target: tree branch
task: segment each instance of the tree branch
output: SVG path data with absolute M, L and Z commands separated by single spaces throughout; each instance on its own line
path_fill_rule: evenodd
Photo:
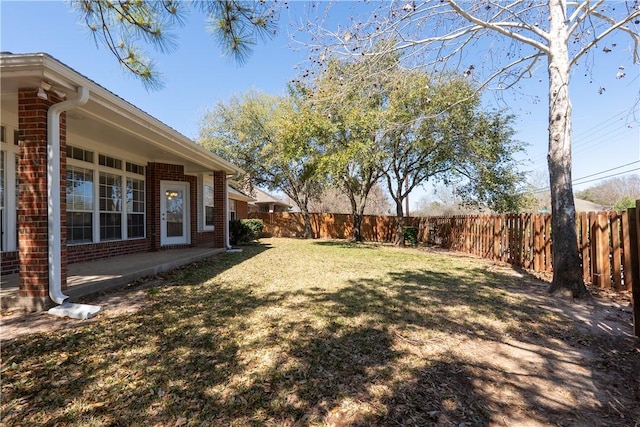
M 542 38 L 548 41 L 550 37 L 548 33 L 540 29 L 530 25 L 507 22 L 503 22 L 493 23 L 482 20 L 467 12 L 457 4 L 456 0 L 447 0 L 448 4 L 461 16 L 471 22 L 483 28 L 493 30 L 512 39 L 516 40 L 534 47 L 544 53 L 549 54 L 549 47 L 533 39 L 508 30 L 508 28 L 512 28 L 525 29 L 532 32 Z
M 596 12 L 591 13 L 595 16 L 611 24 L 611 26 L 596 36 L 595 36 L 593 40 L 585 46 L 571 59 L 570 64 L 572 66 L 590 49 L 607 36 L 617 30 L 621 30 L 629 34 L 634 41 L 633 62 L 638 64 L 640 61 L 640 52 L 639 48 L 640 44 L 640 36 L 635 32 L 629 28 L 625 27 L 626 24 L 639 17 L 640 17 L 640 9 L 637 10 L 624 19 L 617 22 L 613 19 Z

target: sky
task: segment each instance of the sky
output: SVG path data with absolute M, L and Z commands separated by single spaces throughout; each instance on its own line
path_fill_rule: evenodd
M 213 37 L 206 29 L 203 17 L 192 11 L 185 26 L 176 31 L 178 50 L 168 54 L 151 51 L 162 74 L 164 89 L 148 92 L 139 81 L 124 71 L 106 48 L 96 43 L 66 1 L 14 1 L 0 0 L 0 50 L 16 53 L 47 53 L 190 138 L 197 138 L 200 121 L 206 109 L 251 89 L 257 89 L 267 93 L 284 94 L 287 82 L 298 76 L 308 54 L 303 48 L 293 49 L 289 35 L 296 27 L 295 21 L 301 20 L 310 3 L 295 0 L 280 16 L 278 36 L 258 44 L 246 62 L 240 65 L 222 54 Z M 588 75 L 581 71 L 573 74 L 571 90 L 573 107 L 573 166 L 574 192 L 598 183 L 600 179 L 626 171 L 640 172 L 640 112 L 637 102 L 640 91 L 640 66 L 625 67 L 626 78 L 615 79 L 619 64 L 631 62 L 617 55 L 626 55 L 624 51 L 618 50 L 608 54 L 598 53 L 596 65 Z M 525 82 L 520 93 L 504 94 L 504 101 L 498 106 L 516 115 L 516 138 L 528 145 L 526 152 L 519 156 L 523 170 L 530 171 L 534 183 L 544 187 L 547 179 L 546 156 L 548 142 L 547 125 L 547 83 L 543 75 Z M 331 10 L 333 23 L 346 22 L 355 4 L 345 2 Z M 411 198 L 412 207 L 431 192 L 424 189 L 413 194 Z M 486 101 L 491 104 L 494 98 L 488 94 Z M 356 7 L 365 8 L 360 2 Z

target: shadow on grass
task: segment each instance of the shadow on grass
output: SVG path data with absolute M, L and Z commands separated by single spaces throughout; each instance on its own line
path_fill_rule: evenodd
M 241 284 L 216 283 L 214 279 L 228 269 L 265 251 L 267 246 L 256 246 L 171 273 L 176 286 L 159 293 L 155 304 L 132 315 L 95 324 L 62 334 L 51 333 L 18 340 L 3 347 L 2 376 L 2 411 L 4 424 L 133 425 L 314 425 L 370 426 L 405 425 L 488 425 L 493 423 L 555 425 L 633 425 L 639 409 L 623 405 L 640 397 L 639 391 L 629 388 L 630 366 L 614 359 L 634 349 L 618 341 L 597 342 L 603 355 L 576 375 L 567 371 L 568 364 L 587 363 L 586 353 L 594 350 L 579 343 L 574 331 L 560 318 L 549 326 L 540 297 L 510 284 L 513 277 L 477 268 L 445 273 L 425 268 L 417 270 L 398 267 L 379 279 L 353 279 L 334 290 L 317 287 L 296 291 L 285 287 L 259 293 L 260 276 Z M 562 388 L 570 382 L 579 393 L 603 399 L 600 413 L 579 395 L 563 397 L 541 383 Z M 489 359 L 466 357 L 457 348 L 471 342 L 490 355 Z M 262 310 L 270 313 L 257 328 L 248 320 Z M 618 389 L 596 387 L 610 374 Z M 522 360 L 513 360 L 513 350 L 522 350 Z M 509 414 L 509 420 L 496 419 L 497 414 Z M 540 364 L 537 370 L 530 369 L 533 362 Z
M 312 244 L 322 247 L 331 247 L 343 249 L 376 249 L 383 245 L 377 243 L 371 242 L 358 242 L 351 240 L 324 240 L 320 241 L 313 241 Z
M 493 355 L 486 363 L 470 363 L 464 356 L 447 354 L 451 346 L 445 345 L 435 351 L 437 365 L 416 370 L 412 376 L 414 381 L 397 388 L 387 404 L 390 412 L 367 423 L 382 425 L 403 424 L 429 425 L 437 416 L 437 424 L 468 422 L 477 425 L 500 421 L 492 415 L 508 410 L 510 404 L 491 397 L 486 388 L 509 390 L 505 395 L 519 402 L 518 411 L 506 424 L 537 422 L 543 424 L 591 425 L 594 407 L 584 396 L 591 395 L 600 402 L 596 405 L 597 425 L 623 425 L 636 426 L 640 419 L 640 360 L 637 356 L 638 342 L 623 336 L 596 336 L 575 330 L 565 318 L 548 313 L 546 305 L 546 283 L 535 283 L 525 287 L 514 285 L 514 277 L 474 267 L 461 276 L 426 270 L 401 270 L 390 272 L 385 280 L 356 280 L 340 291 L 327 293 L 314 288 L 312 298 L 318 304 L 328 304 L 335 318 L 367 316 L 384 325 L 393 325 L 399 332 L 396 336 L 407 343 L 423 358 L 434 354 L 430 340 L 413 340 L 410 335 L 415 330 L 429 331 L 436 337 L 443 335 L 453 342 L 473 340 Z M 413 406 L 409 402 L 432 402 L 435 407 L 433 412 L 415 407 L 404 418 L 398 416 L 398 407 Z M 567 384 L 572 384 L 572 395 L 564 399 L 552 389 L 561 389 Z M 440 382 L 444 383 L 449 393 L 442 393 Z M 531 371 L 532 364 L 540 365 L 536 371 Z M 514 353 L 522 356 L 521 360 L 514 358 Z M 458 306 L 469 310 L 456 311 Z M 508 363 L 506 370 L 500 363 Z

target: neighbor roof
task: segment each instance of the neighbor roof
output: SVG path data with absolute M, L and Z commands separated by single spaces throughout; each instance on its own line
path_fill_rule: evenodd
M 292 206 L 282 200 L 277 198 L 263 190 L 254 187 L 253 195 L 255 199 L 255 204 L 272 204 L 270 203 L 288 208 L 291 208 Z

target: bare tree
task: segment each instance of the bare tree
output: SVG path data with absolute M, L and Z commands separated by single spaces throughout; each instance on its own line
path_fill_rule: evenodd
M 612 209 L 623 199 L 635 200 L 640 199 L 640 175 L 625 175 L 604 180 L 584 190 L 577 193 L 578 197 L 597 203 Z
M 640 1 L 566 0 L 460 1 L 456 0 L 387 2 L 366 21 L 357 21 L 349 28 L 330 32 L 321 29 L 313 40 L 321 58 L 329 49 L 333 54 L 366 55 L 379 40 L 392 38 L 397 41 L 389 50 L 401 50 L 416 63 L 440 71 L 457 70 L 479 82 L 479 87 L 512 88 L 525 78 L 530 77 L 544 61 L 548 75 L 548 108 L 549 118 L 548 161 L 552 206 L 552 231 L 554 238 L 553 268 L 555 272 L 549 292 L 579 297 L 589 296 L 582 278 L 577 242 L 571 173 L 571 125 L 572 109 L 569 85 L 572 70 L 582 61 L 593 65 L 594 50 L 600 49 L 606 52 L 622 48 L 621 39 L 629 40 L 629 59 L 636 63 L 640 62 L 638 26 L 640 22 Z M 478 56 L 480 52 L 488 53 L 483 59 Z

